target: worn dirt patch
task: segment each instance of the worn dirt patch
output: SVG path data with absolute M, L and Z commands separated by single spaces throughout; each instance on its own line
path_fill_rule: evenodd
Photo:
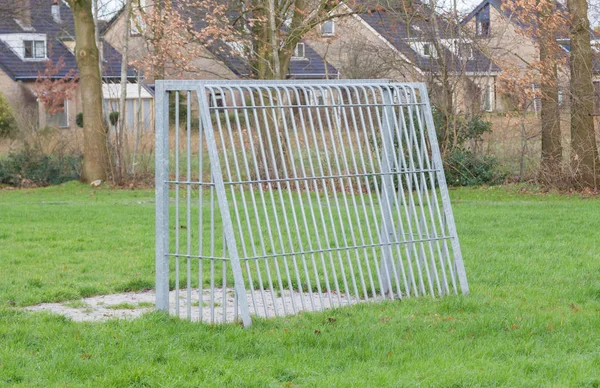
M 26 307 L 26 311 L 47 311 L 65 316 L 75 321 L 105 321 L 111 319 L 134 319 L 147 312 L 154 310 L 155 296 L 154 290 L 143 292 L 135 292 L 96 296 L 73 301 L 57 303 L 47 303 Z M 176 291 L 170 291 L 170 313 L 181 318 L 210 323 L 232 322 L 238 320 L 237 307 L 233 288 L 224 289 L 204 290 L 202 294 L 196 289 Z M 354 304 L 359 301 L 352 298 L 348 300 L 345 296 L 332 293 L 303 293 L 286 291 L 282 294 L 273 294 L 268 290 L 249 292 L 249 307 L 252 315 L 263 317 L 270 317 L 290 315 L 300 311 L 317 311 L 350 304 Z

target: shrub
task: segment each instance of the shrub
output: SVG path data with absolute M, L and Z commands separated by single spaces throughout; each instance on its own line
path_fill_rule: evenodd
M 49 155 L 43 153 L 39 150 L 27 146 L 25 149 L 17 153 L 10 153 L 6 159 L 0 160 L 0 184 L 15 186 L 19 187 L 28 186 L 45 186 L 59 184 L 71 180 L 79 179 L 83 157 L 81 154 L 60 155 L 53 154 Z
M 119 112 L 115 111 L 109 113 L 109 121 L 110 122 L 112 126 L 116 126 L 119 120 Z
M 2 93 L 0 91 L 0 138 L 5 137 L 9 137 L 13 135 L 16 131 L 16 123 L 13 111 L 12 110 Z
M 84 124 L 83 117 L 83 113 L 81 112 L 76 115 L 76 123 L 79 128 L 83 128 Z
M 479 116 L 459 116 L 453 117 L 447 126 L 445 120 L 440 111 L 434 108 L 433 113 L 434 122 L 437 133 L 440 146 L 449 145 L 455 145 L 457 147 L 463 148 L 465 144 L 472 141 L 481 142 L 483 134 L 491 132 L 492 123 L 483 119 Z
M 479 156 L 468 150 L 457 148 L 447 154 L 444 160 L 444 167 L 447 183 L 451 186 L 469 186 L 487 184 L 497 184 L 502 183 L 507 174 L 501 171 L 495 158 L 487 155 Z
M 447 126 L 440 112 L 434 109 L 433 115 L 440 146 L 446 146 L 443 163 L 446 176 L 447 184 L 451 186 L 469 186 L 485 184 L 499 184 L 505 179 L 506 173 L 502 172 L 498 163 L 494 157 L 486 155 L 480 155 L 475 152 L 483 139 L 483 134 L 491 132 L 492 123 L 477 116 L 468 117 L 464 116 L 453 117 L 451 123 Z

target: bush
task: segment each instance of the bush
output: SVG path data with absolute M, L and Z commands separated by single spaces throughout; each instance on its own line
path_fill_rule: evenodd
M 443 161 L 447 184 L 451 186 L 469 186 L 487 184 L 499 184 L 505 179 L 506 173 L 502 172 L 495 158 L 487 155 L 480 155 L 475 152 L 483 139 L 483 134 L 491 132 L 492 123 L 477 116 L 462 116 L 454 117 L 447 127 L 441 112 L 434 109 L 433 114 L 440 147 L 445 148 L 444 159 Z
M 447 154 L 444 160 L 444 167 L 447 183 L 449 186 L 470 186 L 486 184 L 498 184 L 502 182 L 507 175 L 501 171 L 495 158 L 491 156 L 479 156 L 468 150 L 458 148 Z
M 84 124 L 83 117 L 83 113 L 81 112 L 76 115 L 76 123 L 79 128 L 83 128 Z
M 0 161 L 0 184 L 9 185 L 18 187 L 31 186 L 45 186 L 59 184 L 67 181 L 79 179 L 83 158 L 82 154 L 58 155 L 53 154 L 49 155 L 44 154 L 39 150 L 28 147 L 22 151 L 9 154 L 7 158 Z
M 109 120 L 112 126 L 116 126 L 119 120 L 119 112 L 115 111 L 109 113 Z
M 437 133 L 440 147 L 444 148 L 444 145 L 450 146 L 456 144 L 457 147 L 462 147 L 467 143 L 472 141 L 481 142 L 483 134 L 491 132 L 492 123 L 483 119 L 479 116 L 453 116 L 447 126 L 445 119 L 438 109 L 433 107 L 433 115 L 434 123 Z
M 12 110 L 2 93 L 0 91 L 0 138 L 13 136 L 16 131 L 16 123 L 13 111 Z

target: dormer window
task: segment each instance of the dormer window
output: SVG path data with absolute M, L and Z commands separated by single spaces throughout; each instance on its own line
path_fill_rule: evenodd
M 29 59 L 46 59 L 46 42 L 42 40 L 23 40 L 24 52 L 24 58 Z
M 476 14 L 476 37 L 490 37 L 490 8 L 488 3 Z
M 304 59 L 305 57 L 305 44 L 303 43 L 298 43 L 295 48 L 292 58 L 297 59 Z
M 474 57 L 472 45 L 468 42 L 461 41 L 457 40 L 453 40 L 453 48 L 454 54 L 464 60 L 470 60 Z
M 434 49 L 433 49 L 431 44 L 429 43 L 424 43 L 423 46 L 423 56 L 429 57 L 432 56 Z
M 321 35 L 324 36 L 334 36 L 335 34 L 335 25 L 333 21 L 329 20 L 324 22 L 321 25 Z
M 432 43 L 428 42 L 414 42 L 414 41 L 410 43 L 411 48 L 419 54 L 420 56 L 428 58 L 437 58 L 437 51 L 435 47 Z

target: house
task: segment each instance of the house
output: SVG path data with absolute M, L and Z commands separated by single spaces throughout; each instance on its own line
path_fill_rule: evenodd
M 448 97 L 447 93 L 451 93 L 455 110 L 465 113 L 495 110 L 499 108 L 495 97 L 496 79 L 501 69 L 473 44 L 472 40 L 462 30 L 460 26 L 436 14 L 427 4 L 416 1 L 403 3 L 399 2 L 384 6 L 380 3 L 362 3 L 364 8 L 354 11 L 344 4 L 333 11 L 337 15 L 344 15 L 321 24 L 319 36 L 311 40 L 311 45 L 338 69 L 344 78 L 390 78 L 398 81 L 427 82 L 431 90 L 432 103 L 443 104 Z
M 74 55 L 75 41 L 74 22 L 71 10 L 63 0 L 0 0 L 0 9 L 4 11 L 0 20 L 0 89 L 17 115 L 17 119 L 21 125 L 53 126 L 63 128 L 76 129 L 76 116 L 82 109 L 80 92 L 76 87 L 57 113 L 49 114 L 45 106 L 39 101 L 36 89 L 36 81 L 42 77 L 49 64 L 54 69 L 46 76 L 56 81 L 69 75 L 78 76 L 77 63 Z M 101 67 L 104 84 L 120 83 L 121 69 L 121 55 L 109 44 L 101 42 Z M 128 69 L 128 79 L 135 82 L 136 76 L 133 69 Z M 58 66 L 61 61 L 64 65 Z
M 502 0 L 483 0 L 461 22 L 463 26 L 470 31 L 479 43 L 480 47 L 484 47 L 491 57 L 503 62 L 517 71 L 522 75 L 530 68 L 529 64 L 540 60 L 539 46 L 529 32 L 530 26 L 524 25 L 520 19 L 513 14 L 511 10 L 504 8 Z M 558 67 L 559 104 L 563 104 L 563 95 L 568 90 L 570 77 L 568 63 Z M 556 35 L 557 42 L 567 54 L 570 50 L 569 38 L 566 32 Z M 499 97 L 507 108 L 512 104 L 509 95 L 505 93 Z M 533 99 L 530 110 L 538 111 L 542 108 L 539 99 Z M 530 87 L 533 91 L 539 88 L 539 81 L 533 80 Z M 557 2 L 556 10 L 567 12 L 563 5 Z M 599 90 L 600 92 L 600 83 L 598 83 Z
M 252 72 L 247 59 L 244 47 L 236 42 L 220 42 L 217 38 L 212 44 L 204 46 L 194 43 L 199 54 L 193 61 L 193 71 L 181 69 L 174 65 L 166 68 L 164 78 L 169 79 L 222 79 L 226 80 L 252 78 Z M 339 78 L 338 70 L 317 53 L 308 41 L 304 40 L 297 45 L 294 56 L 291 61 L 286 79 L 335 79 Z M 105 41 L 109 43 L 119 51 L 123 52 L 124 42 L 123 38 L 127 29 L 130 30 L 128 49 L 131 58 L 143 58 L 148 52 L 148 44 L 140 30 L 144 28 L 143 21 L 132 27 L 132 21 L 125 20 L 122 8 L 107 23 L 101 32 Z M 178 9 L 184 16 L 186 20 L 191 20 L 193 29 L 200 31 L 206 27 L 205 16 L 200 9 Z M 140 1 L 140 6 L 145 9 L 152 7 L 152 0 Z M 147 80 L 150 84 L 153 80 L 148 76 Z

